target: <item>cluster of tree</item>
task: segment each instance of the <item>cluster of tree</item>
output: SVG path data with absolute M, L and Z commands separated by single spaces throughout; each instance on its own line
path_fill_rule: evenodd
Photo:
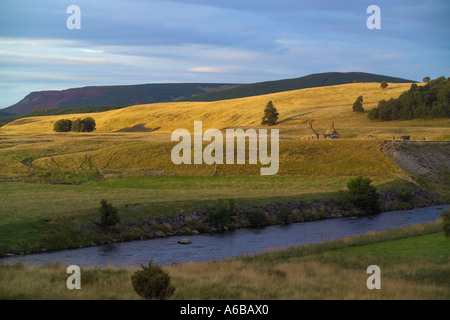
M 412 84 L 409 90 L 401 94 L 398 99 L 383 100 L 379 102 L 377 107 L 371 110 L 368 116 L 370 120 L 379 120 L 383 121 L 398 120 L 408 120 L 416 118 L 426 119 L 429 118 L 450 118 L 450 78 L 441 77 L 430 81 L 428 77 L 424 78 L 425 85 L 419 86 L 416 84 Z
M 364 109 L 362 105 L 363 101 L 363 96 L 359 96 L 356 100 L 353 105 L 353 112 L 362 112 L 360 113 L 364 112 Z
M 70 108 L 50 109 L 44 109 L 36 110 L 24 115 L 12 115 L 5 112 L 0 111 L 0 127 L 18 119 L 28 117 L 44 116 L 59 115 L 69 114 L 90 113 L 94 113 L 106 111 L 120 109 L 128 106 L 124 105 L 122 106 L 91 106 L 93 107 L 87 106 Z
M 82 119 L 79 118 L 73 121 L 72 121 L 68 119 L 61 119 L 54 123 L 54 129 L 52 129 L 56 132 L 91 132 L 95 130 L 95 128 L 96 124 L 94 119 L 90 117 L 86 117 L 88 118 Z

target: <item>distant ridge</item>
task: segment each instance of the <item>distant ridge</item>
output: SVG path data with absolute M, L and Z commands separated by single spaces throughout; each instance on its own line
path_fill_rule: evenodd
M 189 97 L 193 95 L 205 93 L 210 91 L 227 89 L 238 85 L 236 84 L 208 83 L 171 83 L 167 84 L 152 84 L 130 85 L 104 86 L 91 86 L 79 88 L 74 88 L 58 91 L 54 90 L 50 91 L 33 92 L 17 103 L 9 107 L 2 110 L 2 114 L 19 115 L 23 115 L 37 110 L 48 109 L 48 110 L 65 108 L 86 107 L 101 107 L 106 106 L 111 107 L 164 102 L 172 102 L 182 98 Z
M 393 77 L 369 73 L 353 72 L 341 73 L 343 72 L 329 72 L 327 73 L 321 73 L 313 74 L 298 78 L 261 82 L 252 84 L 248 84 L 228 89 L 215 92 L 210 92 L 183 99 L 181 101 L 215 101 L 233 99 L 274 93 L 307 88 L 345 84 L 351 83 L 355 81 L 361 83 L 386 81 L 393 83 L 415 83 L 416 81 Z
M 1 111 L 0 116 L 8 115 L 24 115 L 36 111 L 45 109 L 50 110 L 66 108 L 91 107 L 111 107 L 126 106 L 164 102 L 185 101 L 213 101 L 226 100 L 308 88 L 345 84 L 355 81 L 362 83 L 367 82 L 378 82 L 385 81 L 393 83 L 401 83 L 416 82 L 410 80 L 368 73 L 352 72 L 345 73 L 335 72 L 313 74 L 298 78 L 262 82 L 251 84 L 197 83 L 148 84 L 134 85 L 100 86 L 92 86 L 55 91 L 32 92 L 19 102 Z

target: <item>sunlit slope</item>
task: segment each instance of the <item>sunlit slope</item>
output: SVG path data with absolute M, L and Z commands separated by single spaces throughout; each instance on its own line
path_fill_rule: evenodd
M 388 88 L 382 90 L 379 83 L 356 83 L 334 86 L 303 89 L 253 97 L 213 102 L 185 102 L 163 103 L 131 106 L 127 108 L 98 113 L 25 118 L 19 119 L 1 128 L 3 132 L 45 133 L 52 132 L 54 122 L 60 119 L 75 119 L 89 116 L 94 118 L 97 124 L 97 131 L 116 131 L 120 130 L 143 131 L 156 129 L 160 132 L 170 132 L 178 128 L 186 128 L 193 131 L 193 121 L 203 121 L 203 129 L 242 126 L 259 126 L 267 101 L 272 100 L 279 113 L 280 126 L 284 126 L 297 122 L 313 121 L 319 126 L 328 124 L 332 121 L 337 122 L 341 126 L 375 124 L 367 119 L 367 114 L 357 114 L 353 112 L 351 107 L 356 98 L 361 95 L 364 97 L 364 106 L 368 111 L 375 106 L 382 99 L 396 98 L 410 87 L 409 83 L 400 84 L 390 83 Z

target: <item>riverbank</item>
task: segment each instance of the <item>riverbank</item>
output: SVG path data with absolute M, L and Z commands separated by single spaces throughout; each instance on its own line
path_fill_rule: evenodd
M 441 221 L 380 232 L 371 232 L 364 235 L 350 237 L 339 240 L 301 246 L 230 259 L 219 262 L 211 262 L 176 264 L 165 268 L 169 273 L 176 289 L 172 299 L 313 299 L 450 299 L 450 288 L 448 284 L 450 266 L 449 241 L 443 235 Z M 68 290 L 65 286 L 67 275 L 65 265 L 49 265 L 42 267 L 32 267 L 0 265 L 0 299 L 140 299 L 131 286 L 130 276 L 138 268 L 82 268 L 81 281 L 81 290 Z M 367 267 L 374 264 L 380 266 L 382 277 L 381 290 L 367 290 L 366 281 L 369 276 L 366 272 Z
M 99 220 L 92 220 L 86 224 L 77 226 L 69 225 L 72 221 L 68 220 L 56 224 L 49 222 L 48 226 L 49 232 L 41 237 L 41 241 L 33 244 L 25 243 L 16 246 L 13 251 L 11 248 L 0 247 L 0 255 L 7 257 L 32 253 L 91 247 L 99 245 L 137 240 L 143 240 L 175 236 L 188 236 L 194 234 L 219 232 L 237 229 L 303 222 L 309 222 L 326 219 L 363 216 L 366 214 L 350 203 L 330 198 L 321 200 L 273 202 L 260 205 L 246 205 L 236 206 L 233 211 L 233 218 L 220 226 L 214 225 L 211 220 L 211 214 L 217 210 L 217 206 L 206 206 L 187 212 L 180 210 L 171 215 L 152 216 L 145 218 L 140 217 L 132 220 L 122 217 L 122 222 L 113 227 L 107 228 L 103 227 Z M 401 210 L 424 207 L 440 204 L 438 195 L 429 193 L 420 189 L 411 190 L 403 189 L 387 190 L 380 193 L 380 203 L 383 211 Z M 249 219 L 248 212 L 259 212 L 264 217 L 255 222 Z

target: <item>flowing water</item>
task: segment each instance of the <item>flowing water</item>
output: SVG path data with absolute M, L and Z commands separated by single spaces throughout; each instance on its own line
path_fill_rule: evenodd
M 286 225 L 271 226 L 263 228 L 241 229 L 219 233 L 213 233 L 188 236 L 192 243 L 183 245 L 176 242 L 185 236 L 177 236 L 139 241 L 116 243 L 94 247 L 16 256 L 0 259 L 0 263 L 12 264 L 21 262 L 25 265 L 39 266 L 48 263 L 60 263 L 64 265 L 97 266 L 133 267 L 148 263 L 151 258 L 154 262 L 165 265 L 175 262 L 179 263 L 191 261 L 195 262 L 211 260 L 219 260 L 229 257 L 260 252 L 273 248 L 286 247 L 355 235 L 363 234 L 369 231 L 375 231 L 384 230 L 437 220 L 441 211 L 449 207 L 450 205 L 437 206 L 407 210 L 386 212 L 376 215 L 362 217 L 358 219 L 347 218 L 331 219 Z

